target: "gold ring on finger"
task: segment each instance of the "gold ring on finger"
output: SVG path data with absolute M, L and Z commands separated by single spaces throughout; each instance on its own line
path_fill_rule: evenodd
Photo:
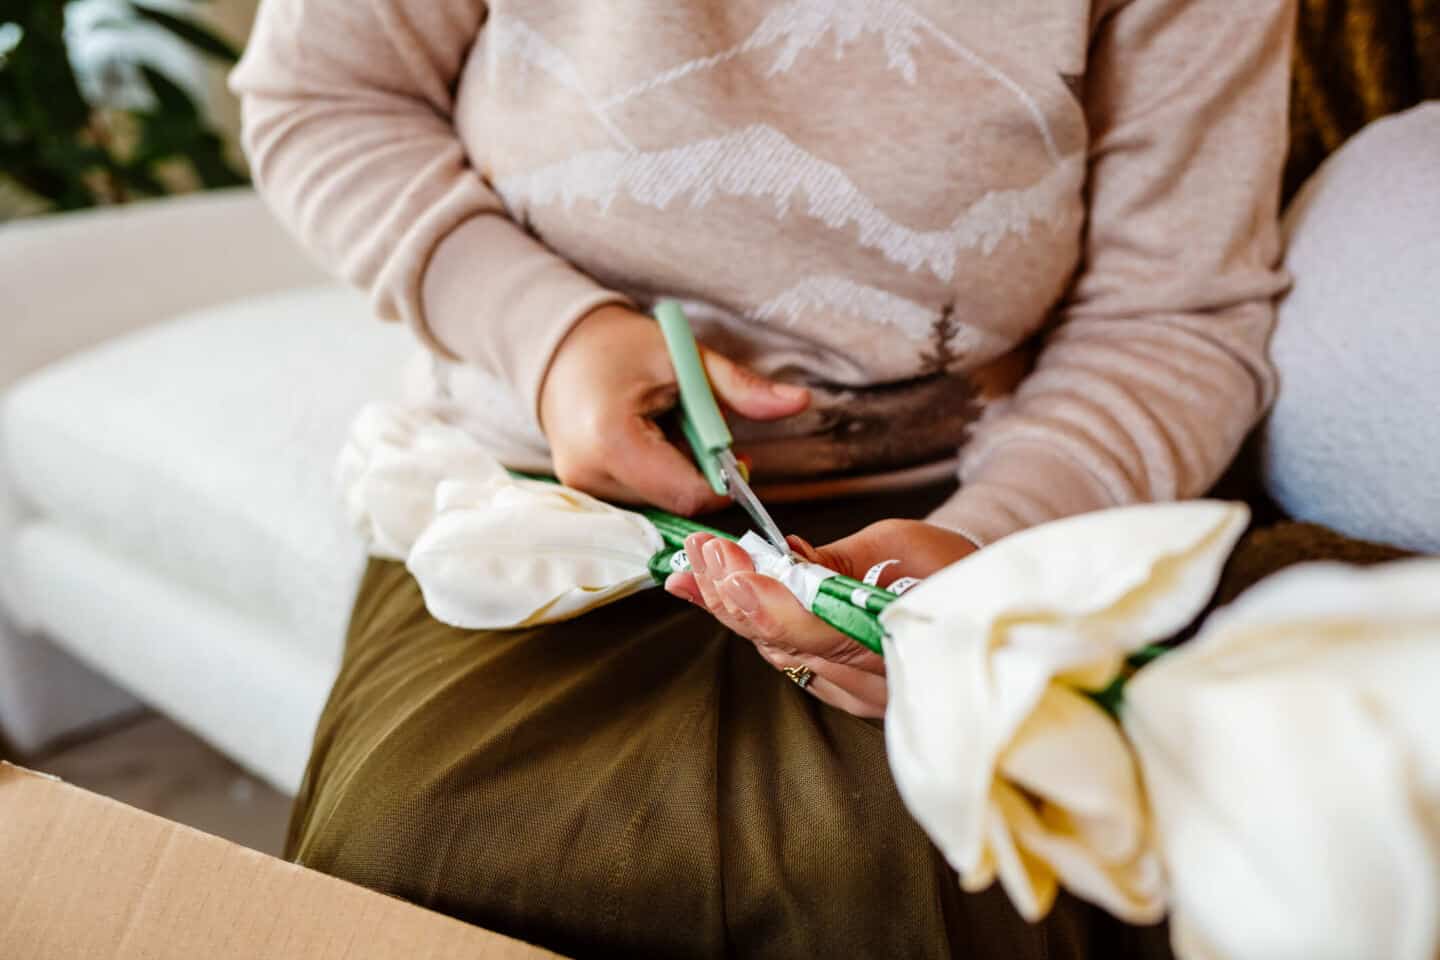
M 782 672 L 792 681 L 803 690 L 806 689 L 814 678 L 815 674 L 809 667 L 801 665 L 782 668 Z

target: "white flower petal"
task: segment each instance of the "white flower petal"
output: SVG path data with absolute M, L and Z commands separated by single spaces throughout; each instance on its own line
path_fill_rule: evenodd
M 1052 685 L 1002 755 L 999 768 L 1009 782 L 1044 801 L 1057 820 L 1065 820 L 1064 832 L 1077 834 L 1101 856 L 1120 861 L 1135 856 L 1145 841 L 1138 777 L 1132 756 L 1112 719 L 1092 700 L 1067 688 Z
M 566 619 L 655 584 L 646 564 L 665 544 L 645 517 L 559 485 L 514 478 L 467 432 L 430 413 L 374 403 L 360 412 L 336 468 L 348 513 L 373 555 L 404 560 L 420 584 L 429 612 L 442 622 L 473 629 L 502 629 Z
M 1440 586 L 1440 561 L 1422 559 L 1362 570 L 1325 564 L 1294 568 L 1266 581 L 1211 618 L 1194 641 L 1142 670 L 1127 687 L 1124 725 L 1138 753 L 1171 882 L 1176 950 L 1187 957 L 1377 957 L 1431 960 L 1440 953 Z
M 1249 520 L 1244 504 L 1202 500 L 1176 503 L 1146 504 L 1079 515 L 1013 534 L 926 579 L 887 611 L 887 616 L 923 617 L 946 624 L 950 630 L 981 631 L 995 635 L 1019 625 L 1039 625 L 1104 632 L 1107 640 L 1127 651 L 1178 631 L 1198 613 L 1213 592 L 1225 560 Z
M 439 511 L 411 550 L 406 564 L 420 584 L 430 613 L 442 622 L 466 628 L 501 629 L 566 619 L 654 585 L 646 564 L 665 545 L 656 529 L 641 515 L 612 506 L 571 489 L 535 481 L 481 484 L 443 483 L 437 495 Z
M 464 431 L 430 415 L 385 404 L 368 404 L 358 415 L 336 465 L 336 479 L 348 517 L 374 555 L 403 561 L 434 515 L 436 491 L 444 480 L 462 481 L 472 485 L 509 480 L 504 468 Z
M 1018 843 L 1062 878 L 1068 890 L 1132 923 L 1156 922 L 1164 913 L 1165 894 L 1159 859 L 1154 852 L 1134 758 L 1114 721 L 1092 700 L 1065 687 L 1051 685 L 1004 754 L 999 767 L 1005 779 L 996 783 L 997 792 L 1010 794 L 1005 814 L 1012 823 Z
M 961 630 L 952 635 L 946 625 L 907 615 L 902 597 L 881 617 L 890 633 L 884 643 L 889 694 L 886 728 L 891 768 L 908 808 L 962 874 L 975 869 L 984 853 L 984 815 L 998 759 L 1050 687 L 1054 676 L 1090 663 L 1118 664 L 1112 649 L 1100 642 L 1079 640 L 1072 634 L 1057 635 L 1043 627 L 1019 630 L 1016 644 L 992 649 L 985 635 Z
M 890 606 L 880 618 L 889 632 L 885 645 L 889 694 L 886 728 L 890 766 L 907 807 L 972 889 L 996 873 L 1022 912 L 1048 910 L 1055 873 L 1067 888 L 1133 921 L 1155 920 L 1162 908 L 1163 889 L 1131 757 L 1113 720 L 1068 687 L 1099 689 L 1115 677 L 1127 652 L 1176 632 L 1193 618 L 1213 592 L 1225 559 L 1249 518 L 1244 505 L 1204 501 L 1125 508 L 1071 518 L 1011 536 L 932 576 Z
M 993 787 L 986 833 L 988 855 L 994 858 L 994 871 L 1007 895 L 1021 916 L 1032 923 L 1042 919 L 1052 907 L 1059 889 L 1056 873 L 1046 861 L 1021 843 L 1017 833 L 1023 835 L 1027 828 L 1035 825 L 1035 815 L 1020 793 L 1002 782 L 996 782 Z M 965 882 L 964 888 L 971 893 L 981 891 L 985 886 Z

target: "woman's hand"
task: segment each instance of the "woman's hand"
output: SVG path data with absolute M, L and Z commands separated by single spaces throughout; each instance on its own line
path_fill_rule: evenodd
M 806 689 L 828 704 L 862 717 L 882 717 L 887 703 L 884 659 L 813 616 L 778 580 L 755 572 L 749 556 L 735 543 L 705 534 L 692 534 L 685 542 L 692 571 L 669 576 L 665 590 L 709 610 L 727 627 L 752 641 L 763 658 L 777 668 L 807 667 L 815 674 Z M 818 550 L 796 537 L 789 538 L 792 548 L 805 559 L 858 580 L 875 564 L 891 559 L 900 561 L 884 569 L 882 586 L 902 577 L 924 577 L 974 552 L 976 546 L 960 534 L 920 521 L 892 519 L 872 524 L 857 533 Z
M 729 500 L 714 493 L 688 455 L 669 442 L 652 418 L 674 407 L 679 396 L 674 372 L 659 325 L 649 317 L 620 306 L 604 306 L 583 317 L 561 343 L 540 389 L 540 415 L 558 478 L 567 485 L 605 499 L 652 504 L 684 516 L 725 506 Z M 806 388 L 772 382 L 712 351 L 701 348 L 702 357 L 716 398 L 724 407 L 752 420 L 772 420 L 802 412 L 810 401 Z

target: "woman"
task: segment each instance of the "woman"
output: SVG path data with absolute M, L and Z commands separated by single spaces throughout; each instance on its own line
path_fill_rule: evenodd
M 653 420 L 676 399 L 664 343 L 645 310 L 661 295 L 685 299 L 762 495 L 804 500 L 780 512 L 781 523 L 815 541 L 851 533 L 819 551 L 826 564 L 853 573 L 893 557 L 887 576 L 922 576 L 1020 528 L 1088 509 L 1201 494 L 1217 478 L 1273 393 L 1265 352 L 1280 275 L 1276 220 L 1293 10 L 1287 0 L 1017 0 L 1001 4 L 840 0 L 602 4 L 452 0 L 268 0 L 235 85 L 245 98 L 247 144 L 261 192 L 320 257 L 371 293 L 380 316 L 409 323 L 436 358 L 449 411 L 515 468 L 553 469 L 564 482 L 602 496 L 693 513 L 723 506 Z M 1039 928 L 1025 927 L 996 892 L 968 897 L 900 805 L 883 760 L 884 664 L 814 620 L 727 544 L 692 542 L 695 571 L 666 585 L 702 610 L 651 594 L 548 628 L 478 637 L 434 623 L 403 568 L 374 563 L 361 588 L 342 671 L 323 720 L 293 825 L 290 850 L 301 862 L 569 953 L 667 956 L 812 954 L 1036 956 L 1163 952 L 1163 933 L 1119 929 L 1070 901 Z

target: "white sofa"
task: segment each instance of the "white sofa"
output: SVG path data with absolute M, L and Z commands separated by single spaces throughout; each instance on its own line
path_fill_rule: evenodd
M 0 227 L 0 387 L 12 382 L 0 405 L 0 525 L 0 727 L 23 750 L 136 706 L 130 693 L 180 721 L 280 789 L 294 791 L 303 771 L 313 727 L 337 665 L 350 603 L 364 551 L 341 519 L 330 484 L 331 463 L 355 410 L 392 380 L 413 348 L 407 331 L 373 321 L 362 297 L 327 280 L 274 223 L 251 192 L 232 191 L 114 211 L 54 217 Z

